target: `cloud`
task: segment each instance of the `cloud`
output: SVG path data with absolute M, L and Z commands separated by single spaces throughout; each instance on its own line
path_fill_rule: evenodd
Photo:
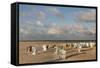
M 96 29 L 94 28 L 90 30 L 93 34 L 96 34 Z
M 54 27 L 52 28 L 50 28 L 47 33 L 50 34 L 61 34 L 62 33 L 61 29 Z
M 89 11 L 85 12 L 87 11 L 83 12 L 81 12 L 78 16 L 78 21 L 83 22 L 95 22 L 96 20 L 96 11 L 95 10 L 91 10 Z
M 60 34 L 61 32 L 60 28 L 56 25 L 58 24 L 53 23 L 49 25 L 47 30 L 47 34 L 55 35 L 56 34 Z
M 40 21 L 36 21 L 36 25 L 39 26 L 43 26 L 44 24 Z
M 76 24 L 72 24 L 68 26 L 67 27 L 68 31 L 69 29 L 69 33 L 74 35 L 78 33 L 81 33 L 83 30 L 83 26 L 81 24 L 77 23 Z
M 28 31 L 23 28 L 20 28 L 19 32 L 20 30 L 20 34 L 28 35 L 30 33 Z
M 79 31 L 83 30 L 83 26 L 80 24 L 73 24 L 72 27 L 72 29 L 81 30 Z
M 36 14 L 36 19 L 42 21 L 47 17 L 44 16 L 46 16 L 44 12 L 40 11 L 39 10 Z
M 64 16 L 57 8 L 53 7 L 48 7 L 48 12 L 49 12 L 53 15 L 61 19 L 65 18 L 64 17 Z
M 59 26 L 55 24 L 51 24 L 53 25 L 48 29 L 47 34 L 56 35 L 66 34 L 68 31 L 68 29 L 66 29 L 63 27 Z
M 81 24 L 77 23 L 79 24 L 74 24 L 70 27 L 71 31 L 70 33 L 75 34 L 77 34 L 83 36 L 89 36 L 92 35 L 90 36 L 95 35 L 96 31 L 96 29 L 95 28 L 91 28 L 91 29 L 85 27 Z
M 82 35 L 87 36 L 92 36 L 92 37 L 96 36 L 94 32 L 90 30 L 84 30 L 82 33 Z
M 44 22 L 46 18 L 46 14 L 42 11 L 38 11 L 38 13 L 37 11 L 35 15 L 36 19 L 34 23 L 34 25 L 40 27 L 38 26 L 42 27 L 40 26 L 44 26 L 45 23 Z
M 23 10 L 22 15 L 20 11 L 20 22 L 19 24 L 20 28 L 19 35 L 20 40 L 85 40 L 90 39 L 88 40 L 95 39 L 95 35 L 96 31 L 94 28 L 92 30 L 91 25 L 89 27 L 90 29 L 85 28 L 83 24 L 79 23 L 75 23 L 77 21 L 73 19 L 75 18 L 73 17 L 76 17 L 78 21 L 83 22 L 91 22 L 95 21 L 95 11 L 91 10 L 92 11 L 84 11 L 80 13 L 78 13 L 75 11 L 76 14 L 78 14 L 78 17 L 72 14 L 71 16 L 70 14 L 64 17 L 64 14 L 66 14 L 61 12 L 62 10 L 56 7 L 50 7 L 46 9 L 42 8 L 44 9 L 38 9 L 36 8 L 37 10 L 34 9 L 34 11 L 26 11 L 24 12 Z M 65 17 L 69 17 L 68 20 L 69 19 L 68 22 L 66 18 L 65 20 Z M 74 22 L 70 22 L 69 20 L 74 21 L 76 21 Z M 63 22 L 62 20 L 60 21 L 59 19 L 63 19 Z M 47 15 L 48 17 L 48 18 L 46 17 Z M 57 20 L 57 21 L 55 20 L 56 18 Z
M 94 29 L 90 29 L 86 31 L 88 32 L 85 34 L 92 35 L 96 35 L 96 29 L 92 28 Z

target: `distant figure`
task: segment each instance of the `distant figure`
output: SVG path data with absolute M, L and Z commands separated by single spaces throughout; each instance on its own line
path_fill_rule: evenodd
M 65 59 L 66 57 L 66 51 L 63 49 L 60 50 L 61 55 L 60 53 L 60 58 Z
M 57 47 L 55 47 L 55 52 L 53 53 L 58 54 L 59 50 L 59 48 Z
M 36 55 L 36 48 L 34 47 L 32 47 L 32 55 Z
M 47 51 L 47 46 L 45 45 L 41 46 L 43 47 L 43 51 Z
M 77 43 L 72 43 L 74 44 L 74 48 L 77 48 Z
M 27 49 L 28 54 L 29 53 L 32 52 L 32 46 L 28 46 Z
M 61 47 L 53 47 L 55 48 L 55 52 L 54 52 L 58 57 L 60 59 L 65 59 L 66 57 L 66 51 Z
M 55 48 L 56 45 L 54 45 L 56 44 L 52 45 L 52 48 Z
M 60 53 L 61 48 L 56 46 L 55 48 L 55 52 L 53 52 L 57 55 L 58 59 L 61 59 L 61 51 Z
M 69 48 L 73 47 L 72 46 L 71 42 L 70 44 L 69 42 Z
M 82 46 L 79 42 L 78 47 L 78 52 L 81 53 L 81 50 Z
M 82 44 L 82 47 L 86 47 L 86 45 L 84 41 Z
M 90 42 L 90 47 L 93 48 L 93 47 L 95 44 L 96 43 Z
M 89 43 L 86 43 L 86 46 L 89 47 Z

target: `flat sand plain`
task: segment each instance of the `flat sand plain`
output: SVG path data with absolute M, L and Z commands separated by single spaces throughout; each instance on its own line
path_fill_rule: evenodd
M 66 55 L 66 59 L 61 59 L 58 57 L 59 56 L 54 53 L 55 51 L 56 50 L 52 48 L 50 49 L 49 49 L 45 52 L 41 51 L 43 50 L 42 47 L 42 45 L 45 43 L 33 42 L 19 42 L 19 64 L 23 64 L 34 63 L 39 63 L 52 62 L 56 62 L 69 61 L 73 61 L 88 60 L 95 60 L 96 58 L 96 47 L 90 48 L 84 48 L 82 49 L 82 53 L 77 53 L 77 49 L 73 49 L 73 48 L 67 51 Z M 33 46 L 36 48 L 37 48 L 37 49 L 40 53 L 35 54 L 37 55 L 32 55 L 31 53 L 27 53 L 26 49 L 28 45 L 29 46 L 30 45 Z

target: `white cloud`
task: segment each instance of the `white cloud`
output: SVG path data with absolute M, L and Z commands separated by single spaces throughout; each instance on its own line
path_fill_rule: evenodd
M 89 31 L 93 34 L 96 34 L 96 29 L 94 28 Z
M 56 34 L 60 34 L 60 30 L 57 26 L 57 24 L 53 23 L 50 25 L 49 26 L 47 32 L 47 34 L 52 34 L 52 35 Z
M 41 21 L 45 19 L 46 17 L 45 18 L 45 13 L 41 11 L 38 11 L 36 14 L 36 19 Z
M 30 33 L 26 30 L 22 28 L 20 28 L 20 34 L 26 35 Z
M 44 21 L 46 17 L 46 14 L 44 12 L 40 11 L 36 13 L 36 20 L 35 25 L 38 26 L 43 26 L 44 25 Z
M 43 26 L 43 23 L 40 21 L 36 21 L 36 25 L 39 26 Z
M 64 17 L 64 15 L 55 7 L 48 7 L 47 10 L 48 8 L 48 12 L 49 12 L 55 16 L 61 19 L 65 18 Z
M 69 33 L 75 34 L 74 33 L 78 34 L 77 33 L 82 36 L 86 36 L 95 35 L 96 31 L 96 29 L 92 28 L 94 29 L 89 29 L 85 27 L 81 24 L 77 23 L 79 24 L 73 24 L 71 27 L 71 31 L 73 31 Z
M 58 28 L 52 27 L 54 28 L 50 28 L 47 33 L 50 34 L 61 34 L 63 32 Z
M 60 13 L 57 8 L 50 8 L 48 9 L 55 13 L 59 13 L 58 14 Z
M 96 20 L 96 11 L 95 10 L 91 10 L 89 11 L 85 12 L 87 11 L 83 12 L 81 12 L 78 17 L 78 20 L 81 22 L 95 22 Z
M 48 29 L 47 34 L 57 35 L 66 34 L 68 31 L 68 29 L 66 29 L 63 27 L 59 26 L 56 24 L 52 24 L 52 26 Z
M 77 24 L 73 26 L 75 27 L 74 28 L 77 32 L 82 33 L 85 31 L 84 27 L 82 25 L 78 24 Z

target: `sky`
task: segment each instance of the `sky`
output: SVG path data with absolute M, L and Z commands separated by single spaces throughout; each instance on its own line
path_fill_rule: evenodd
M 32 5 L 20 4 L 19 7 L 19 40 L 95 40 L 96 38 L 96 10 L 93 8 L 87 8 L 71 7 L 66 7 L 50 6 L 36 5 Z

